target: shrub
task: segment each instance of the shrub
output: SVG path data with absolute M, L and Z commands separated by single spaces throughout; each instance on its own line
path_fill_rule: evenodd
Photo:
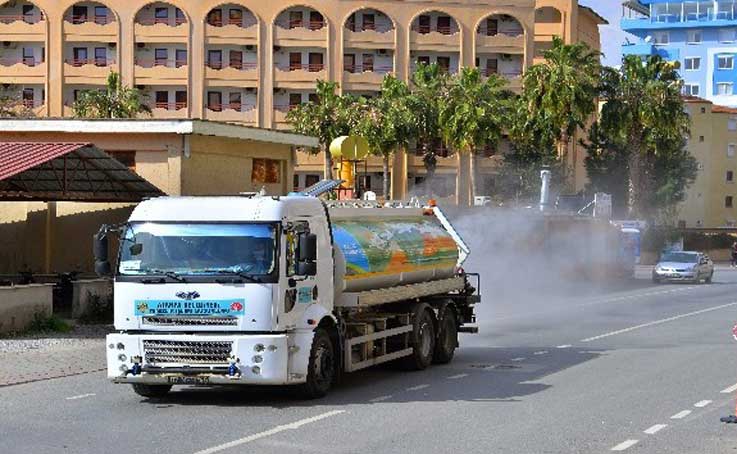
M 114 311 L 113 298 L 111 294 L 104 295 L 94 294 L 88 291 L 87 294 L 88 305 L 86 310 L 79 318 L 79 322 L 83 324 L 108 324 L 113 322 Z
M 28 333 L 63 332 L 69 332 L 72 328 L 67 322 L 55 315 L 48 316 L 42 313 L 35 313 L 32 321 L 26 331 Z

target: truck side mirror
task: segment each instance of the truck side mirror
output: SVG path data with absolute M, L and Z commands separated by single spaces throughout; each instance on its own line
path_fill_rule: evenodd
M 93 237 L 93 254 L 95 261 L 95 266 L 94 266 L 96 274 L 101 277 L 109 276 L 112 274 L 111 267 L 108 257 L 108 240 L 107 236 L 108 226 L 104 224 L 97 233 Z
M 301 262 L 309 261 L 313 261 L 317 260 L 317 236 L 314 234 L 301 234 L 299 237 L 299 248 L 298 261 Z

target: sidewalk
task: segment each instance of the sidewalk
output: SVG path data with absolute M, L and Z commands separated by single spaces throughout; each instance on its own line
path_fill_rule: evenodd
M 0 339 L 0 363 L 7 365 L 0 369 L 0 387 L 70 376 L 105 370 L 105 345 L 104 334 L 109 331 L 111 327 L 91 326 L 75 328 L 74 332 L 63 334 L 52 334 L 27 338 L 13 339 Z

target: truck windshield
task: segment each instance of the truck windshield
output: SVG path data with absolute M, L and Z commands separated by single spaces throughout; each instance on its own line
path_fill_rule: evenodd
M 119 268 L 120 274 L 130 276 L 173 273 L 177 275 L 216 275 L 226 273 L 236 273 L 252 275 L 269 275 L 274 271 L 275 263 L 276 226 L 269 224 L 192 224 L 152 223 L 130 223 L 122 240 Z

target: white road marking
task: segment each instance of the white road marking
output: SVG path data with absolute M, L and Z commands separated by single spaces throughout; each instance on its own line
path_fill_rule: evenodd
M 649 428 L 644 431 L 644 433 L 651 435 L 652 435 L 667 427 L 669 425 L 665 424 L 655 424 Z
M 543 355 L 548 353 L 548 351 L 546 350 L 541 350 L 543 351 L 538 351 L 533 353 L 533 355 Z
M 711 403 L 713 402 L 710 400 L 703 400 L 699 402 L 698 401 L 695 405 L 694 403 L 694 407 L 701 408 L 705 407 Z
M 447 377 L 447 379 L 458 379 L 463 378 L 468 376 L 470 374 L 462 373 L 460 374 L 459 374 Z
M 415 391 L 430 387 L 430 385 L 428 384 L 422 384 L 412 387 L 406 388 L 406 391 Z
M 380 402 L 382 402 L 390 399 L 394 396 L 390 395 L 383 395 L 385 396 L 380 396 L 369 400 L 369 402 L 375 403 Z
M 196 452 L 195 454 L 211 454 L 238 446 L 263 438 L 271 436 L 287 430 L 295 430 L 305 425 L 319 421 L 346 412 L 343 410 L 334 410 L 310 418 L 306 418 L 292 423 L 275 427 L 269 430 L 213 447 Z
M 611 451 L 623 451 L 629 448 L 638 443 L 639 440 L 635 440 L 631 439 L 627 440 L 612 448 L 611 447 Z
M 639 329 L 657 325 L 673 321 L 680 319 L 697 315 L 737 305 L 737 302 L 734 302 L 693 312 L 683 314 L 647 323 L 642 324 L 619 330 L 581 340 L 581 342 L 589 342 L 600 339 L 633 331 Z
M 671 417 L 670 419 L 682 419 L 692 413 L 692 411 L 690 410 L 684 410 L 672 416 Z
M 737 384 L 736 384 L 724 389 L 719 393 L 728 394 L 732 393 L 736 391 L 737 391 Z
M 84 394 L 68 397 L 67 396 L 66 400 L 75 400 L 90 397 L 97 395 L 94 393 L 87 393 L 89 394 Z
M 509 361 L 515 362 L 518 362 L 523 361 L 527 358 L 523 357 L 516 357 L 518 358 L 514 358 Z
M 572 347 L 572 345 L 568 344 L 563 344 L 565 345 L 560 345 L 555 348 L 559 349 L 564 349 Z

